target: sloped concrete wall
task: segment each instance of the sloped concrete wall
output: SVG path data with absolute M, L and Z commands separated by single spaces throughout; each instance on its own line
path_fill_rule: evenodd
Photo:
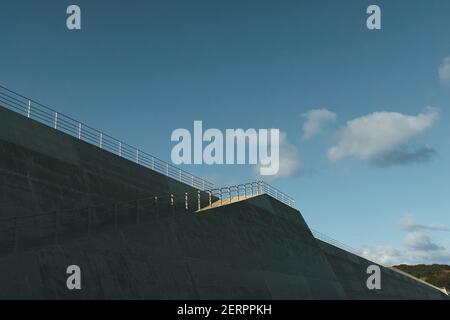
M 317 239 L 319 244 L 326 256 L 346 294 L 349 299 L 420 299 L 447 299 L 448 297 L 439 291 L 429 286 L 407 276 L 401 274 L 391 269 L 380 266 L 381 270 L 381 290 L 368 290 L 366 283 L 368 276 L 367 271 L 367 267 L 375 263 L 322 241 Z
M 73 218 L 73 225 L 67 225 L 62 236 L 54 239 L 51 233 L 33 227 L 27 242 L 20 241 L 15 254 L 9 250 L 0 254 L 0 298 L 75 299 L 104 299 L 108 298 L 137 299 L 303 299 L 443 298 L 437 291 L 389 269 L 383 269 L 384 290 L 370 293 L 365 286 L 367 277 L 365 273 L 368 261 L 316 240 L 299 212 L 267 196 L 263 195 L 205 211 L 197 214 L 180 210 L 143 211 L 147 213 L 147 218 L 139 222 L 134 215 L 140 210 L 120 213 L 130 220 L 115 231 L 111 220 L 100 230 L 93 230 L 89 237 L 74 230 L 79 222 L 81 233 L 85 232 L 85 217 Z M 0 218 L 20 216 L 120 200 L 134 199 L 154 194 L 197 191 L 171 179 L 9 111 L 0 107 Z M 82 272 L 82 291 L 69 291 L 66 287 L 66 267 L 73 264 L 80 265 Z M 48 226 L 54 227 L 50 218 Z M 44 238 L 35 239 L 36 234 Z
M 187 192 L 195 194 L 197 190 L 179 182 L 84 142 L 15 113 L 11 111 L 0 107 L 0 218 L 19 216 L 104 203 L 109 201 L 128 200 L 163 194 L 167 195 L 171 193 L 180 194 Z
M 315 239 L 299 212 L 265 195 L 234 203 L 199 213 L 188 213 L 184 211 L 166 212 L 150 216 L 137 225 L 127 225 L 116 232 L 111 228 L 87 237 L 63 239 L 56 245 L 45 245 L 0 257 L 0 299 L 230 299 L 444 299 L 439 291 L 388 269 L 382 268 L 382 291 L 369 291 L 366 286 L 368 261 Z M 66 286 L 66 268 L 72 264 L 80 266 L 82 274 L 82 291 L 69 291 Z
M 301 216 L 298 212 L 264 195 L 249 200 L 235 203 L 210 210 L 206 213 L 196 213 L 176 212 L 145 221 L 138 226 L 128 227 L 117 232 L 105 232 L 90 238 L 86 237 L 11 255 L 0 258 L 0 288 L 0 298 L 104 299 L 109 298 L 132 299 L 243 299 L 334 299 L 345 298 L 344 291 Z M 82 291 L 69 291 L 66 287 L 66 267 L 72 264 L 80 265 L 82 272 Z

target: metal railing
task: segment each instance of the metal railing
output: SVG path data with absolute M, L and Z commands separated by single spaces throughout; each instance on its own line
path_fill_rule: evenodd
M 380 262 L 375 260 L 372 258 L 365 257 L 361 252 L 353 248 L 318 231 L 310 228 L 312 233 L 315 238 L 320 240 L 331 245 L 339 248 L 343 250 L 351 253 L 361 258 L 366 260 L 377 264 L 385 268 L 387 268 L 402 275 L 412 279 L 430 287 L 434 289 L 438 290 L 448 296 L 448 293 L 445 288 L 440 288 L 429 283 L 423 280 L 394 267 L 389 267 Z
M 70 239 L 96 234 L 107 229 L 116 231 L 126 226 L 139 224 L 146 220 L 166 217 L 172 213 L 193 213 L 208 205 L 211 198 L 207 193 L 198 191 L 186 192 L 177 194 L 173 193 L 162 195 L 151 196 L 143 198 L 124 201 L 119 201 L 65 210 L 57 210 L 39 214 L 0 219 L 0 254 L 7 254 L 28 249 L 42 245 L 57 244 Z
M 131 224 L 137 224 L 150 218 L 162 218 L 168 214 L 176 212 L 194 213 L 202 209 L 211 207 L 212 203 L 224 203 L 228 199 L 235 197 L 244 199 L 253 196 L 265 193 L 270 189 L 280 200 L 284 199 L 288 204 L 293 205 L 293 200 L 262 181 L 258 181 L 235 186 L 205 191 L 190 191 L 176 194 L 172 193 L 149 196 L 144 198 L 122 201 L 117 201 L 72 209 L 58 210 L 39 214 L 0 219 L 0 254 L 11 253 L 45 244 L 56 244 L 69 239 L 85 235 L 89 236 L 106 228 L 117 230 Z
M 325 242 L 356 255 L 365 259 L 368 259 L 365 257 L 363 257 L 359 251 L 339 241 L 332 238 L 331 237 L 311 228 L 310 229 L 314 237 Z
M 256 181 L 237 185 L 206 190 L 204 191 L 218 199 L 216 203 L 222 205 L 237 200 L 246 199 L 246 198 L 262 194 L 266 194 L 274 198 L 291 207 L 295 208 L 295 200 L 277 189 L 266 182 L 262 181 Z M 212 202 L 208 205 L 212 206 Z
M 140 199 L 118 202 L 114 202 L 93 206 L 60 211 L 56 211 L 35 215 L 23 216 L 4 219 L 0 219 L 0 256 L 31 249 L 44 245 L 56 244 L 82 237 L 89 237 L 102 231 L 111 230 L 117 231 L 125 226 L 138 225 L 152 218 L 156 219 L 171 213 L 192 213 L 210 205 L 212 200 L 211 193 L 197 192 L 174 194 L 168 194 L 164 196 L 152 196 Z M 354 249 L 316 230 L 311 229 L 315 238 L 367 259 Z M 392 267 L 392 270 L 421 282 L 448 295 L 445 289 L 439 288 Z M 247 190 L 255 195 L 262 190 L 254 183 L 247 184 Z M 248 185 L 251 185 L 252 191 Z
M 0 106 L 6 108 L 64 133 L 126 159 L 198 189 L 203 190 L 214 188 L 214 184 L 204 179 L 200 178 L 170 164 L 139 149 L 114 138 L 83 123 L 56 111 L 33 100 L 12 91 L 0 85 Z

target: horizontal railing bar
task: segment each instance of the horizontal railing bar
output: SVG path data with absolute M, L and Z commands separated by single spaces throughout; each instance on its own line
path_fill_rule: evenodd
M 59 112 L 36 101 L 6 88 L 0 85 L 0 105 L 13 111 L 17 112 L 41 123 L 89 143 L 134 162 L 141 164 L 146 164 L 146 167 L 179 180 L 192 186 L 196 186 L 202 189 L 213 187 L 212 183 L 201 178 L 193 175 L 186 171 L 147 153 L 129 145 L 87 125 Z
M 234 194 L 240 197 L 242 193 L 245 196 L 260 194 L 266 194 L 294 208 L 295 208 L 295 201 L 290 197 L 263 181 L 255 181 L 257 182 L 252 182 L 241 184 L 223 187 L 205 190 L 206 191 L 218 196 L 219 200 L 229 199 Z

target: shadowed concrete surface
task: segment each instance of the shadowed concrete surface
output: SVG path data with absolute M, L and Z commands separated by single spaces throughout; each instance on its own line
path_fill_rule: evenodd
M 6 109 L 0 108 L 0 218 L 34 214 L 97 204 L 112 201 L 136 199 L 163 194 L 181 194 L 185 192 L 196 193 L 197 190 L 168 177 L 110 153 Z
M 127 227 L 116 232 L 106 231 L 90 238 L 80 238 L 54 245 L 6 256 L 0 259 L 0 282 L 2 289 L 1 298 L 61 298 L 182 299 L 224 299 L 345 298 L 345 293 L 312 235 L 298 212 L 266 196 L 262 195 L 248 200 L 213 209 L 206 213 L 187 213 L 183 211 L 176 211 L 154 219 L 147 220 L 140 225 Z M 72 264 L 79 265 L 82 271 L 82 291 L 69 291 L 66 286 L 66 267 Z
M 143 220 L 139 225 L 125 227 L 118 230 L 106 230 L 93 236 L 70 239 L 55 245 L 45 245 L 36 249 L 21 251 L 0 258 L 0 298 L 39 299 L 442 299 L 446 297 L 435 289 L 388 269 L 382 269 L 382 290 L 369 291 L 365 285 L 367 279 L 366 268 L 371 262 L 315 239 L 300 214 L 295 210 L 265 195 L 256 197 L 199 213 L 180 211 L 169 212 Z M 66 267 L 74 264 L 80 266 L 82 274 L 82 291 L 69 291 L 66 286 Z
M 368 261 L 316 240 L 298 211 L 266 195 L 262 195 L 199 212 L 186 211 L 178 203 L 174 208 L 162 207 L 158 209 L 141 207 L 134 210 L 120 210 L 120 220 L 108 218 L 99 223 L 100 212 L 94 212 L 92 229 L 83 214 L 72 215 L 57 237 L 52 236 L 56 224 L 42 222 L 31 224 L 14 250 L 0 252 L 0 298 L 5 299 L 282 299 L 418 299 L 445 298 L 437 290 L 388 269 L 383 269 L 382 290 L 369 292 L 366 286 Z M 1 218 L 20 216 L 110 201 L 134 199 L 151 194 L 186 192 L 190 187 L 21 116 L 0 108 L 0 179 Z M 77 265 L 81 267 L 82 290 L 69 291 L 66 286 L 68 265 Z
M 368 276 L 366 272 L 368 266 L 376 264 L 370 261 L 320 240 L 317 240 L 344 289 L 346 296 L 350 299 L 447 299 L 447 295 L 427 284 L 421 282 L 411 276 L 407 276 L 393 269 L 384 267 L 379 265 L 381 269 L 381 290 L 367 290 L 366 283 Z

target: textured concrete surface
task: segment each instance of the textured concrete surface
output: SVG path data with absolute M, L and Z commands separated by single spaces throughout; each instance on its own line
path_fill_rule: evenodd
M 154 219 L 145 220 L 137 226 L 129 226 L 116 232 L 107 230 L 90 238 L 84 237 L 63 241 L 57 245 L 49 245 L 0 257 L 0 287 L 7 289 L 0 292 L 0 298 L 112 298 L 135 299 L 147 298 L 158 299 L 216 299 L 346 298 L 343 289 L 301 216 L 298 212 L 264 195 L 247 200 L 261 203 L 259 207 L 245 201 L 233 203 L 227 206 L 212 209 L 207 213 L 189 213 L 179 211 Z M 80 265 L 82 272 L 82 290 L 77 292 L 67 290 L 65 270 L 71 264 Z
M 346 295 L 349 299 L 447 299 L 448 296 L 426 284 L 425 284 L 392 269 L 378 265 L 381 269 L 381 290 L 368 290 L 366 286 L 367 274 L 367 267 L 376 263 L 370 261 L 322 241 L 317 240 L 345 291 Z
M 177 203 L 175 208 L 161 206 L 157 208 L 152 205 L 90 211 L 77 211 L 59 216 L 60 209 L 84 206 L 118 200 L 136 199 L 150 194 L 177 193 L 186 191 L 187 186 L 6 110 L 0 109 L 0 217 L 22 217 L 16 221 L 27 220 L 27 224 L 18 229 L 11 225 L 6 229 L 0 228 L 0 245 L 7 244 L 0 252 L 0 299 L 43 299 L 328 299 L 420 299 L 443 298 L 439 291 L 388 269 L 383 269 L 382 291 L 369 292 L 366 286 L 368 261 L 315 239 L 299 212 L 266 195 L 259 196 L 197 213 L 183 210 L 183 206 Z M 70 265 L 81 266 L 82 291 L 69 291 L 66 286 L 66 268 Z M 51 215 L 27 219 L 22 216 L 55 210 L 55 216 Z
M 0 298 L 39 299 L 280 299 L 444 299 L 444 295 L 434 289 L 386 268 L 382 268 L 382 291 L 371 291 L 366 288 L 366 267 L 373 263 L 314 238 L 299 212 L 265 195 L 261 195 L 247 200 L 212 209 L 201 213 L 187 213 L 181 210 L 143 218 L 138 225 L 131 224 L 114 231 L 113 226 L 90 237 L 82 236 L 60 241 L 57 245 L 48 244 L 0 257 Z M 73 264 L 80 266 L 82 274 L 82 291 L 71 291 L 66 288 L 66 267 Z
M 174 180 L 84 142 L 8 110 L 0 107 L 0 218 L 34 214 L 104 203 L 110 201 L 137 199 L 157 194 L 181 194 L 185 192 L 195 194 L 197 190 Z

